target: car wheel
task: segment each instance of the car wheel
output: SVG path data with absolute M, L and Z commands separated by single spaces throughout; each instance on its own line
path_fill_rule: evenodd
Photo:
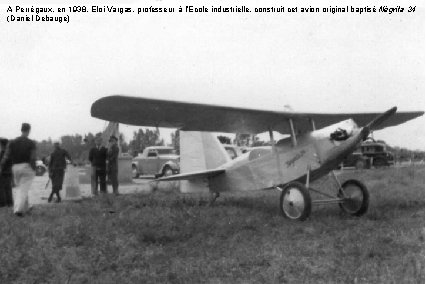
M 37 166 L 36 169 L 36 176 L 43 176 L 46 171 L 46 170 L 45 168 L 41 166 Z
M 138 178 L 139 176 L 139 174 L 136 166 L 134 165 L 132 165 L 132 178 Z
M 342 184 L 342 193 L 338 196 L 344 198 L 343 203 L 339 203 L 340 208 L 347 213 L 354 216 L 360 216 L 366 213 L 368 209 L 369 201 L 369 192 L 364 184 L 357 180 L 348 180 Z
M 280 208 L 283 215 L 289 219 L 302 221 L 309 217 L 311 210 L 311 198 L 308 189 L 302 184 L 298 182 L 291 182 L 282 189 L 280 200 Z
M 378 158 L 373 161 L 373 165 L 378 168 L 382 168 L 388 166 L 387 162 L 382 158 Z
M 164 167 L 162 172 L 162 176 L 165 177 L 173 175 L 173 171 L 171 167 L 167 165 L 167 166 Z

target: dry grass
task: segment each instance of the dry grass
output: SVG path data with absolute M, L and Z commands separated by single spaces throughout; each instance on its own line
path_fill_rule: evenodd
M 207 206 L 209 195 L 182 195 L 171 192 L 158 192 L 148 195 L 109 196 L 99 199 L 88 199 L 81 202 L 38 207 L 26 218 L 15 218 L 8 209 L 0 209 L 0 283 L 232 283 L 424 283 L 424 229 L 425 181 L 423 168 L 404 168 L 348 173 L 343 176 L 360 178 L 369 186 L 371 197 L 370 210 L 363 218 L 354 218 L 342 214 L 336 206 L 314 207 L 311 218 L 303 223 L 292 222 L 281 217 L 278 208 L 279 192 L 272 191 L 243 194 L 224 194 L 213 207 Z

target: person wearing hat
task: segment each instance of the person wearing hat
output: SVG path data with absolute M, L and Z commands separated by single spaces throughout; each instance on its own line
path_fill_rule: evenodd
M 9 206 L 7 207 L 13 206 L 12 187 L 12 165 L 10 159 L 6 160 L 4 166 L 2 173 L 1 171 L 0 180 L 0 207 Z M 1 161 L 6 151 L 7 146 L 8 142 L 8 139 L 4 138 L 0 138 L 0 161 Z
M 52 190 L 48 200 L 49 204 L 52 200 L 55 193 L 57 197 L 57 202 L 61 202 L 60 191 L 62 188 L 64 177 L 65 170 L 67 166 L 67 158 L 72 164 L 72 160 L 68 152 L 60 147 L 60 143 L 58 141 L 54 141 L 54 150 L 50 156 L 50 160 L 48 166 L 49 172 L 49 176 L 51 180 L 52 184 Z
M 98 180 L 100 185 L 100 193 L 106 193 L 106 169 L 107 149 L 102 145 L 102 139 L 100 135 L 95 138 L 95 146 L 89 152 L 89 160 L 92 166 L 91 183 L 92 195 L 98 195 Z
M 118 162 L 119 148 L 117 144 L 118 140 L 116 136 L 112 135 L 109 140 L 110 145 L 107 152 L 108 172 L 109 182 L 110 180 L 113 189 L 113 193 L 118 196 Z
M 36 143 L 28 138 L 31 128 L 30 124 L 24 122 L 21 127 L 21 136 L 10 142 L 0 163 L 0 175 L 7 167 L 7 163 L 12 163 L 12 171 L 14 178 L 14 182 L 16 186 L 15 191 L 14 206 L 13 210 L 15 215 L 21 217 L 30 209 L 28 202 L 28 193 L 31 187 L 32 182 L 35 176 L 36 162 Z

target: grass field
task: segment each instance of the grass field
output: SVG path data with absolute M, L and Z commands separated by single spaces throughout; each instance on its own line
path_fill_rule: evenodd
M 186 195 L 161 191 L 150 194 L 124 195 L 117 197 L 110 196 L 94 199 L 86 199 L 79 203 L 67 203 L 35 207 L 29 215 L 23 218 L 14 217 L 9 208 L 0 209 L 0 283 L 363 283 L 424 283 L 425 168 L 413 168 L 401 168 L 343 173 L 340 178 L 356 177 L 365 182 L 370 190 L 370 208 L 367 214 L 360 218 L 351 217 L 341 213 L 337 205 L 315 206 L 309 219 L 304 222 L 293 222 L 281 217 L 278 206 L 280 193 L 276 191 L 230 194 L 223 194 L 213 206 L 208 206 L 209 195 Z

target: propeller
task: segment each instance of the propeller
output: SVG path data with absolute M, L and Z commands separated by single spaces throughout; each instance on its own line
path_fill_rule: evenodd
M 371 131 L 372 131 L 375 129 L 386 120 L 391 116 L 395 114 L 397 110 L 397 108 L 396 106 L 388 110 L 382 114 L 378 116 L 364 127 L 363 126 L 362 132 L 364 136 L 363 135 L 363 140 L 366 140 Z

